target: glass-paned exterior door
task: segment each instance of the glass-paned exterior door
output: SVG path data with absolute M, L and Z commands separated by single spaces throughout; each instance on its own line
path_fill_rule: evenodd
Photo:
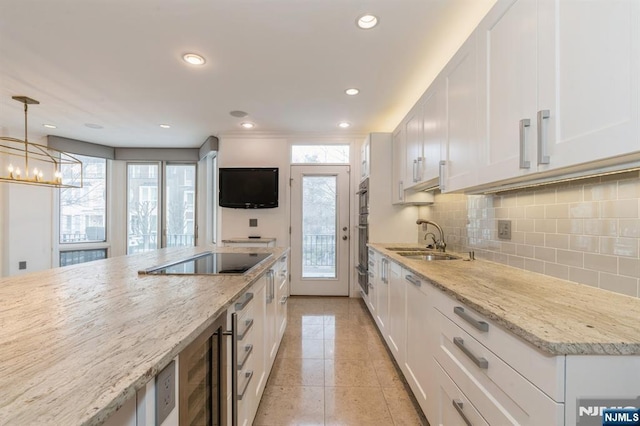
M 329 165 L 320 165 L 308 166 L 296 165 L 291 167 L 292 188 L 291 193 L 291 273 L 291 295 L 319 295 L 346 296 L 349 292 L 349 166 Z

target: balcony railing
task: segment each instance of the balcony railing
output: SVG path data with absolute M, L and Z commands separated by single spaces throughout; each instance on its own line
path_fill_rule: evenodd
M 303 236 L 302 253 L 303 270 L 302 274 L 304 278 L 336 278 L 336 241 L 335 234 L 307 234 Z
M 155 250 L 159 247 L 157 234 L 145 234 L 141 235 L 130 235 L 128 239 L 128 253 L 130 254 Z M 166 237 L 166 247 L 189 247 L 195 245 L 195 238 L 193 234 L 168 234 Z

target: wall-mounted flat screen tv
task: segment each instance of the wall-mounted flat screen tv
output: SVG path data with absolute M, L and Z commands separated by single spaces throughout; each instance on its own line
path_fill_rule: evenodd
M 278 207 L 278 168 L 219 168 L 219 206 L 231 208 L 254 209 L 273 208 Z

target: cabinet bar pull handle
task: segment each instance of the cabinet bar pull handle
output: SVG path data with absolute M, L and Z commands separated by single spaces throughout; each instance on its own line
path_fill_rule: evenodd
M 412 284 L 418 287 L 420 287 L 422 282 L 411 275 L 406 275 L 405 278 L 408 281 Z
M 484 321 L 480 321 L 475 319 L 465 312 L 464 308 L 458 306 L 454 308 L 454 313 L 461 317 L 463 319 L 475 328 L 480 331 L 487 332 L 489 328 L 489 324 Z
M 285 303 L 286 305 L 289 296 L 283 296 L 281 300 L 280 299 L 280 304 L 284 305 Z
M 398 200 L 401 201 L 403 200 L 403 182 L 401 179 L 398 183 Z
M 253 371 L 246 371 L 245 374 L 246 380 L 243 386 L 241 393 L 237 395 L 237 397 L 239 401 L 243 399 L 245 393 L 251 380 L 253 375 Z
M 424 157 L 418 157 L 417 161 L 418 163 L 418 170 L 417 181 L 422 181 L 423 179 L 423 167 Z
M 519 151 L 520 163 L 519 167 L 522 169 L 530 169 L 530 161 L 526 160 L 526 128 L 530 126 L 530 119 L 521 119 L 519 122 Z
M 245 353 L 245 355 L 243 359 L 239 362 L 237 366 L 238 370 L 241 370 L 244 366 L 250 355 L 253 349 L 253 345 L 251 344 L 249 344 L 244 347 Z
M 455 345 L 459 348 L 481 369 L 488 369 L 488 361 L 483 357 L 478 357 L 469 350 L 464 344 L 464 340 L 459 337 L 454 337 L 453 341 Z
M 240 334 L 239 332 L 237 335 L 237 340 L 240 341 L 244 338 L 247 333 L 251 328 L 254 322 L 253 318 L 245 321 L 245 327 L 244 331 Z
M 459 400 L 453 398 L 452 403 L 452 404 L 467 426 L 473 426 L 466 416 L 463 411 L 463 402 Z
M 538 164 L 550 164 L 550 158 L 547 154 L 547 130 L 543 124 L 544 120 L 548 119 L 550 116 L 550 110 L 540 110 L 537 114 L 537 127 L 538 149 Z
M 232 425 L 237 425 L 238 413 L 238 402 L 237 393 L 238 381 L 237 376 L 239 371 L 238 368 L 238 325 L 238 320 L 237 313 L 231 313 L 231 330 L 223 333 L 225 335 L 230 335 L 232 340 L 231 349 L 231 371 L 232 369 L 231 384 L 232 405 L 231 407 Z
M 417 159 L 414 159 L 413 162 L 413 181 L 414 183 L 417 182 Z
M 439 187 L 441 191 L 445 191 L 444 178 L 445 168 L 446 162 L 445 160 L 441 160 L 439 163 Z
M 242 310 L 253 298 L 255 294 L 248 292 L 250 293 L 246 293 L 243 300 L 239 302 L 235 303 L 235 310 L 238 311 Z

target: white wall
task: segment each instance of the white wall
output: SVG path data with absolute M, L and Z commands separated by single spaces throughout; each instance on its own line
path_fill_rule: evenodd
M 278 246 L 289 246 L 289 189 L 288 184 L 290 175 L 289 146 L 288 140 L 284 138 L 247 138 L 225 137 L 220 139 L 218 158 L 218 167 L 279 167 L 279 204 L 277 208 L 269 209 L 242 209 L 218 208 L 219 216 L 219 234 L 218 244 L 221 244 L 221 240 L 237 237 L 247 237 L 251 235 L 259 235 L 263 237 L 276 237 Z M 249 227 L 249 218 L 258 219 L 258 227 Z
M 46 187 L 3 183 L 4 187 L 2 227 L 3 265 L 2 272 L 4 276 L 21 274 L 51 268 L 51 251 L 52 219 L 53 189 Z M 27 269 L 23 270 L 18 269 L 20 261 L 27 261 Z

